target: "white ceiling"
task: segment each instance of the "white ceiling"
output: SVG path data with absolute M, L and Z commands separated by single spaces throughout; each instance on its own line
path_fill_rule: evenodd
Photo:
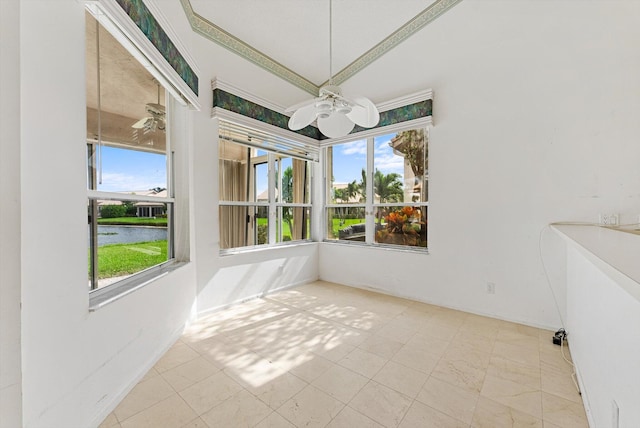
M 286 107 L 310 98 L 329 78 L 329 0 L 271 0 L 267 1 L 245 0 L 147 0 L 163 17 L 167 25 L 193 34 L 199 53 L 197 67 L 203 91 L 205 81 L 216 77 L 228 84 L 271 103 L 268 107 L 281 111 Z M 332 28 L 333 46 L 333 73 L 346 95 L 362 95 L 378 103 L 426 89 L 431 87 L 426 59 L 430 45 L 446 43 L 434 30 L 456 14 L 454 6 L 462 0 L 333 0 Z M 120 134 L 130 133 L 130 124 L 145 116 L 144 103 L 156 101 L 156 84 L 115 41 L 106 34 L 102 37 L 103 73 L 102 111 L 123 115 Z M 87 27 L 87 71 L 89 76 L 95 76 L 95 69 L 94 28 L 90 23 Z M 89 107 L 95 107 L 95 84 L 89 80 L 87 89 Z M 139 76 L 136 82 L 128 82 L 122 74 Z M 197 25 L 216 32 L 213 37 Z M 202 57 L 203 47 L 207 54 L 206 60 Z
M 276 0 L 272 1 L 238 0 L 189 0 L 194 12 L 218 27 L 318 86 L 329 79 L 329 1 Z M 332 34 L 333 40 L 333 70 L 334 74 L 346 67 L 431 5 L 435 0 L 396 0 L 392 1 L 370 0 L 334 0 L 333 5 Z
M 147 0 L 160 2 L 167 16 L 173 16 L 180 12 L 187 18 L 185 22 L 196 34 L 196 43 L 209 54 L 206 60 L 199 59 L 203 77 L 210 76 L 272 103 L 278 111 L 316 95 L 319 89 L 329 78 L 329 0 L 272 0 L 267 2 L 251 0 L 180 0 L 180 4 L 167 0 Z M 423 72 L 416 72 L 416 63 L 425 65 L 430 43 L 430 28 L 451 17 L 450 10 L 463 0 L 334 0 L 332 28 L 333 40 L 333 68 L 334 82 L 342 87 L 344 93 L 349 96 L 362 95 L 378 103 L 430 88 L 430 83 Z M 399 64 L 396 53 L 409 47 L 412 54 L 403 56 Z

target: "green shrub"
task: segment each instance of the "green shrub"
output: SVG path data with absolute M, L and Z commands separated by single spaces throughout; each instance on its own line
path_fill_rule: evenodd
M 100 214 L 102 218 L 109 218 L 124 217 L 126 212 L 126 207 L 122 205 L 106 205 L 101 207 Z
M 267 224 L 258 224 L 257 234 L 257 238 L 258 240 L 257 244 L 266 244 L 268 240 L 268 228 Z

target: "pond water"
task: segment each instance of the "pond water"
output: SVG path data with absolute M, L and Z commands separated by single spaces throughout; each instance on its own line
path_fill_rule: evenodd
M 98 228 L 98 246 L 101 246 L 109 244 L 130 243 L 163 240 L 167 240 L 167 228 L 161 227 L 120 226 L 102 226 L 101 224 Z

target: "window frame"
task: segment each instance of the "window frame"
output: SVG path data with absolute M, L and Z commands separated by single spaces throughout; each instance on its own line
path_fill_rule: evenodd
M 252 251 L 260 249 L 296 245 L 313 241 L 310 232 L 306 238 L 288 241 L 283 241 L 283 229 L 282 225 L 284 221 L 282 216 L 283 208 L 307 208 L 311 213 L 305 218 L 312 222 L 313 202 L 313 159 L 304 159 L 282 151 L 274 152 L 265 147 L 259 148 L 254 145 L 249 145 L 236 141 L 226 140 L 226 144 L 235 144 L 245 147 L 263 151 L 267 154 L 249 158 L 249 167 L 253 169 L 256 165 L 265 163 L 262 156 L 266 156 L 268 185 L 267 191 L 268 197 L 267 202 L 253 201 L 229 201 L 218 198 L 219 213 L 221 207 L 263 207 L 267 209 L 268 226 L 267 243 L 249 245 L 219 249 L 220 255 L 226 255 Z M 305 167 L 309 175 L 307 179 L 309 190 L 309 202 L 301 203 L 283 202 L 276 197 L 277 184 L 280 178 L 280 169 L 276 167 L 276 163 L 285 158 L 298 159 L 305 162 Z M 255 193 L 255 175 L 252 183 L 247 183 L 247 187 Z M 218 228 L 222 227 L 223 222 L 219 221 Z M 220 159 L 220 154 L 218 150 L 218 159 Z
M 418 246 L 389 244 L 376 242 L 375 237 L 376 231 L 375 216 L 377 208 L 394 207 L 419 207 L 428 213 L 429 201 L 407 202 L 393 202 L 375 203 L 374 198 L 375 150 L 375 139 L 381 136 L 416 129 L 423 129 L 427 151 L 430 143 L 430 117 L 429 122 L 417 124 L 413 122 L 409 125 L 375 129 L 337 140 L 333 140 L 324 146 L 322 152 L 324 197 L 323 212 L 323 220 L 322 241 L 326 243 L 367 247 L 386 248 L 401 251 L 408 251 L 425 254 L 429 252 L 428 242 L 426 247 Z M 339 145 L 363 140 L 366 141 L 366 180 L 365 199 L 364 203 L 330 203 L 331 199 L 332 186 L 329 178 L 333 168 L 329 161 L 329 149 Z M 329 214 L 329 210 L 337 208 L 360 208 L 364 210 L 365 216 L 365 241 L 354 241 L 337 238 L 329 239 L 329 223 L 332 218 Z M 428 159 L 426 165 L 424 182 L 427 187 L 429 182 L 428 165 Z M 428 224 L 425 225 L 428 236 Z
M 197 99 L 184 90 L 185 85 L 178 77 L 171 75 L 170 65 L 163 63 L 164 59 L 147 40 L 136 33 L 138 30 L 123 11 L 105 2 L 84 2 L 85 8 L 116 41 L 145 68 L 165 90 L 164 103 L 166 110 L 166 148 L 161 152 L 155 152 L 166 156 L 166 183 L 167 197 L 148 196 L 98 190 L 93 173 L 96 153 L 102 144 L 126 149 L 127 145 L 98 141 L 87 138 L 85 143 L 87 176 L 87 205 L 89 209 L 89 227 L 97 229 L 97 201 L 102 200 L 141 202 L 152 202 L 165 204 L 167 213 L 167 260 L 127 276 L 121 280 L 98 288 L 97 277 L 97 251 L 96 232 L 90 232 L 88 247 L 91 266 L 89 268 L 89 311 L 93 311 L 136 290 L 182 266 L 188 261 L 176 259 L 176 209 L 174 156 L 175 152 L 171 144 L 172 126 L 174 121 L 173 112 L 182 106 L 191 105 L 194 109 L 199 110 Z

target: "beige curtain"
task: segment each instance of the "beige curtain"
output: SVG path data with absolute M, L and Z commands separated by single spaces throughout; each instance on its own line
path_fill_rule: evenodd
M 305 161 L 297 159 L 292 159 L 293 175 L 293 203 L 305 203 L 306 189 L 307 184 L 306 163 Z M 304 213 L 306 209 L 301 207 L 295 207 L 293 210 L 293 221 L 292 240 L 299 240 L 306 237 L 303 232 L 306 224 L 306 221 Z
M 225 159 L 223 147 L 221 144 L 221 150 L 219 164 L 219 197 L 221 201 L 246 201 L 247 197 L 247 165 L 248 165 L 246 152 L 240 155 L 240 159 Z M 220 206 L 220 245 L 221 249 L 240 247 L 247 245 L 247 207 L 239 206 Z

